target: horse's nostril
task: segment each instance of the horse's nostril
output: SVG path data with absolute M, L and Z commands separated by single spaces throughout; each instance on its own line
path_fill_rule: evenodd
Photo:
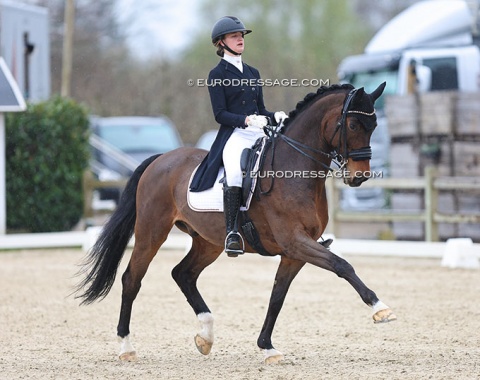
M 348 184 L 352 187 L 357 187 L 359 186 L 369 178 L 362 176 L 360 177 L 354 177 L 352 181 Z

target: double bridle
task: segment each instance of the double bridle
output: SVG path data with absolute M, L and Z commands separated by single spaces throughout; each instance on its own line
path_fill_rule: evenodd
M 370 146 L 360 148 L 347 151 L 347 125 L 346 121 L 348 114 L 352 114 L 356 113 L 368 116 L 373 116 L 376 112 L 367 113 L 362 111 L 350 110 L 349 108 L 354 97 L 359 89 L 352 89 L 347 96 L 344 102 L 341 114 L 341 118 L 337 125 L 329 144 L 331 145 L 337 133 L 341 133 L 338 148 L 329 153 L 309 146 L 280 133 L 282 125 L 275 127 L 271 126 L 267 127 L 267 135 L 274 141 L 275 136 L 281 139 L 295 150 L 304 156 L 318 163 L 330 172 L 335 170 L 310 154 L 307 151 L 327 157 L 337 165 L 339 170 L 344 168 L 350 158 L 354 161 L 370 160 L 372 156 L 372 151 Z M 339 153 L 340 149 L 340 145 L 343 145 L 343 153 Z

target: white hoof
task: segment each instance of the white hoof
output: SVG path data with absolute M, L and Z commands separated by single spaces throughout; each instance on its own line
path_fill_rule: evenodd
M 194 337 L 195 344 L 199 352 L 204 355 L 208 355 L 210 352 L 214 341 L 213 326 L 214 319 L 211 313 L 201 313 L 197 315 L 197 317 L 200 323 L 201 331 Z
M 372 317 L 374 321 L 375 324 L 380 323 L 387 323 L 393 321 L 395 321 L 397 318 L 391 309 L 381 301 L 379 301 L 374 305 L 373 306 L 373 313 Z
M 277 364 L 284 360 L 284 355 L 279 351 L 275 349 L 265 349 L 264 352 L 264 363 L 267 364 Z
M 129 339 L 129 335 L 128 335 L 123 338 L 120 338 L 121 346 L 119 355 L 119 359 L 123 361 L 131 362 L 132 361 L 136 361 L 137 359 L 136 351 L 135 350 Z
M 204 355 L 208 355 L 210 353 L 213 343 L 208 341 L 202 337 L 198 334 L 194 337 L 195 344 L 199 352 Z
M 135 351 L 131 351 L 133 352 L 129 352 L 121 353 L 119 355 L 119 359 L 122 361 L 129 362 L 133 362 L 137 360 L 137 356 Z

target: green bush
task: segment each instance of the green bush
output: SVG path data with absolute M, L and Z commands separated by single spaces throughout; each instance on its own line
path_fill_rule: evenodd
M 6 179 L 7 201 L 7 228 L 17 230 L 36 232 L 66 231 L 71 229 L 81 218 L 83 210 L 82 175 L 88 164 L 90 152 L 88 140 L 89 134 L 87 110 L 70 99 L 55 97 L 48 101 L 36 104 L 29 104 L 25 112 L 8 114 L 6 120 Z

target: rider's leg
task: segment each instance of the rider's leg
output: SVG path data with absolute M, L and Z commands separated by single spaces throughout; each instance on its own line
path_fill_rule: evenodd
M 242 238 L 238 232 L 238 215 L 241 203 L 242 190 L 241 187 L 232 187 L 224 186 L 224 211 L 226 223 L 226 230 L 225 251 L 229 256 L 234 257 L 244 253 L 243 248 L 243 243 Z
M 225 169 L 226 181 L 224 188 L 224 210 L 226 222 L 226 230 L 227 236 L 225 242 L 225 250 L 229 256 L 235 257 L 243 253 L 244 246 L 242 238 L 238 231 L 238 224 L 237 220 L 242 198 L 242 192 L 241 190 L 243 178 L 240 162 L 240 158 L 242 153 L 245 148 L 250 148 L 259 136 L 260 133 L 258 128 L 254 130 L 246 129 L 236 129 L 227 142 L 223 151 L 223 160 Z

